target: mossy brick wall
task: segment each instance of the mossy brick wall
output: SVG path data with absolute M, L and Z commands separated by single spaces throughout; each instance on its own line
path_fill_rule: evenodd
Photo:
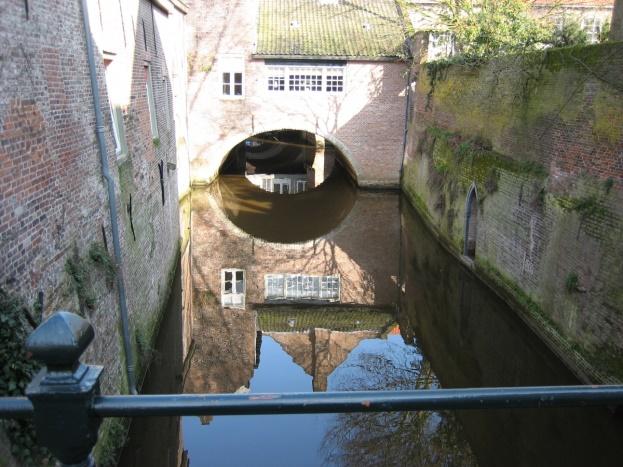
M 31 2 L 27 13 L 25 4 L 12 2 L 0 14 L 0 38 L 2 42 L 0 79 L 0 287 L 17 294 L 32 305 L 39 291 L 44 292 L 44 316 L 58 309 L 81 310 L 65 267 L 67 260 L 75 255 L 82 258 L 95 299 L 93 309 L 81 308 L 96 330 L 96 338 L 84 358 L 88 362 L 106 366 L 101 389 L 108 394 L 123 389 L 123 366 L 118 325 L 119 314 L 115 286 L 107 283 L 105 274 L 88 260 L 88 251 L 94 242 L 104 243 L 104 235 L 111 255 L 112 247 L 107 191 L 100 167 L 80 2 Z M 166 15 L 146 0 L 123 2 L 122 12 L 117 3 L 103 4 L 89 12 L 96 45 L 96 60 L 111 172 L 116 184 L 125 278 L 133 329 L 152 335 L 157 314 L 168 296 L 171 272 L 178 257 L 179 237 L 177 171 L 167 169 L 167 163 L 177 164 L 180 135 L 174 110 L 185 107 L 183 94 L 175 100 L 176 79 L 185 79 L 185 63 L 170 56 L 171 50 L 180 45 L 183 38 L 180 12 L 170 5 L 170 15 Z M 128 152 L 123 158 L 115 157 L 109 102 L 124 82 L 128 83 L 128 100 L 123 109 Z M 160 143 L 153 144 L 146 95 L 145 66 L 151 64 Z M 162 201 L 158 164 L 161 160 L 164 165 L 165 205 Z M 130 195 L 132 199 L 132 217 L 136 238 L 132 235 L 127 208 Z M 105 63 L 112 67 L 105 80 Z
M 406 194 L 453 252 L 459 255 L 463 252 L 467 194 L 472 186 L 477 187 L 477 238 L 474 262 L 476 271 L 518 304 L 522 314 L 585 380 L 610 381 L 623 379 L 623 242 L 623 43 L 611 43 L 594 46 L 558 49 L 527 56 L 504 58 L 476 68 L 458 65 L 421 68 L 414 96 L 402 184 Z

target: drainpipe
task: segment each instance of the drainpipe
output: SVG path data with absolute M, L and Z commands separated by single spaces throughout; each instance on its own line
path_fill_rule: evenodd
M 81 0 L 88 61 L 91 87 L 93 98 L 96 127 L 96 135 L 98 144 L 103 176 L 107 184 L 109 209 L 110 213 L 114 255 L 117 268 L 117 281 L 118 299 L 123 341 L 123 347 L 126 365 L 126 374 L 129 391 L 133 394 L 137 394 L 136 388 L 132 350 L 130 340 L 127 303 L 123 274 L 123 262 L 117 218 L 116 199 L 114 181 L 110 174 L 107 149 L 105 140 L 103 120 L 100 101 L 100 95 L 94 58 L 92 37 L 89 22 L 88 11 L 86 0 Z
M 406 79 L 406 93 L 405 116 L 405 120 L 403 138 L 403 143 L 401 160 L 400 173 L 400 183 L 402 188 L 403 171 L 404 167 L 405 153 L 407 144 L 407 140 L 409 120 L 410 113 L 411 95 L 410 91 L 411 87 L 411 69 L 412 65 L 410 63 Z

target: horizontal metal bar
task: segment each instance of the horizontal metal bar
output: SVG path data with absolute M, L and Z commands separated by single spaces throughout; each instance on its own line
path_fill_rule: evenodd
M 34 409 L 29 399 L 25 397 L 5 397 L 0 399 L 0 418 L 27 418 L 32 417 Z
M 611 386 L 564 386 L 449 389 L 404 391 L 381 391 L 267 394 L 180 394 L 158 395 L 101 396 L 95 398 L 92 410 L 94 415 L 102 417 L 136 417 L 159 416 L 289 414 L 438 410 L 533 408 L 576 407 L 623 405 L 623 385 Z M 0 398 L 0 418 L 20 418 L 32 416 L 33 408 L 27 398 Z
M 268 394 L 224 394 L 201 395 L 189 394 L 171 395 L 103 396 L 96 398 L 93 409 L 98 416 L 127 416 L 131 417 L 197 415 L 241 415 L 368 412 L 430 410 L 571 407 L 579 407 L 623 404 L 623 386 L 557 386 L 548 387 L 419 390 L 413 391 L 382 391 Z

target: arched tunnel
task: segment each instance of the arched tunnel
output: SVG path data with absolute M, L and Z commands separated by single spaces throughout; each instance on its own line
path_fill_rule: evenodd
M 244 175 L 253 184 L 266 191 L 279 194 L 296 194 L 316 188 L 329 178 L 335 176 L 349 177 L 356 184 L 355 172 L 344 154 L 326 138 L 303 130 L 283 129 L 255 134 L 236 145 L 228 154 L 220 170 L 220 175 Z
M 345 155 L 332 143 L 321 136 L 300 130 L 285 129 L 260 133 L 241 141 L 229 152 L 220 170 L 220 175 L 215 187 L 221 208 L 232 222 L 245 232 L 268 241 L 287 243 L 306 241 L 323 235 L 335 228 L 349 213 L 356 199 L 357 187 L 355 172 Z

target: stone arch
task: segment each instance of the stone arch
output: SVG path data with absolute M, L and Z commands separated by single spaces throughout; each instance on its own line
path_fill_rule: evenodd
M 361 174 L 361 168 L 358 162 L 348 147 L 333 134 L 320 131 L 315 128 L 301 128 L 301 124 L 294 127 L 257 128 L 252 133 L 243 133 L 239 132 L 228 135 L 216 149 L 220 152 L 218 164 L 215 175 L 216 176 L 225 162 L 229 154 L 234 147 L 249 138 L 258 134 L 273 131 L 283 131 L 287 130 L 304 131 L 324 138 L 332 144 L 340 153 L 343 164 L 357 184 Z
M 477 237 L 478 217 L 478 198 L 477 189 L 475 183 L 472 183 L 467 195 L 465 205 L 465 215 L 464 238 L 463 254 L 472 259 L 476 258 L 475 257 Z

